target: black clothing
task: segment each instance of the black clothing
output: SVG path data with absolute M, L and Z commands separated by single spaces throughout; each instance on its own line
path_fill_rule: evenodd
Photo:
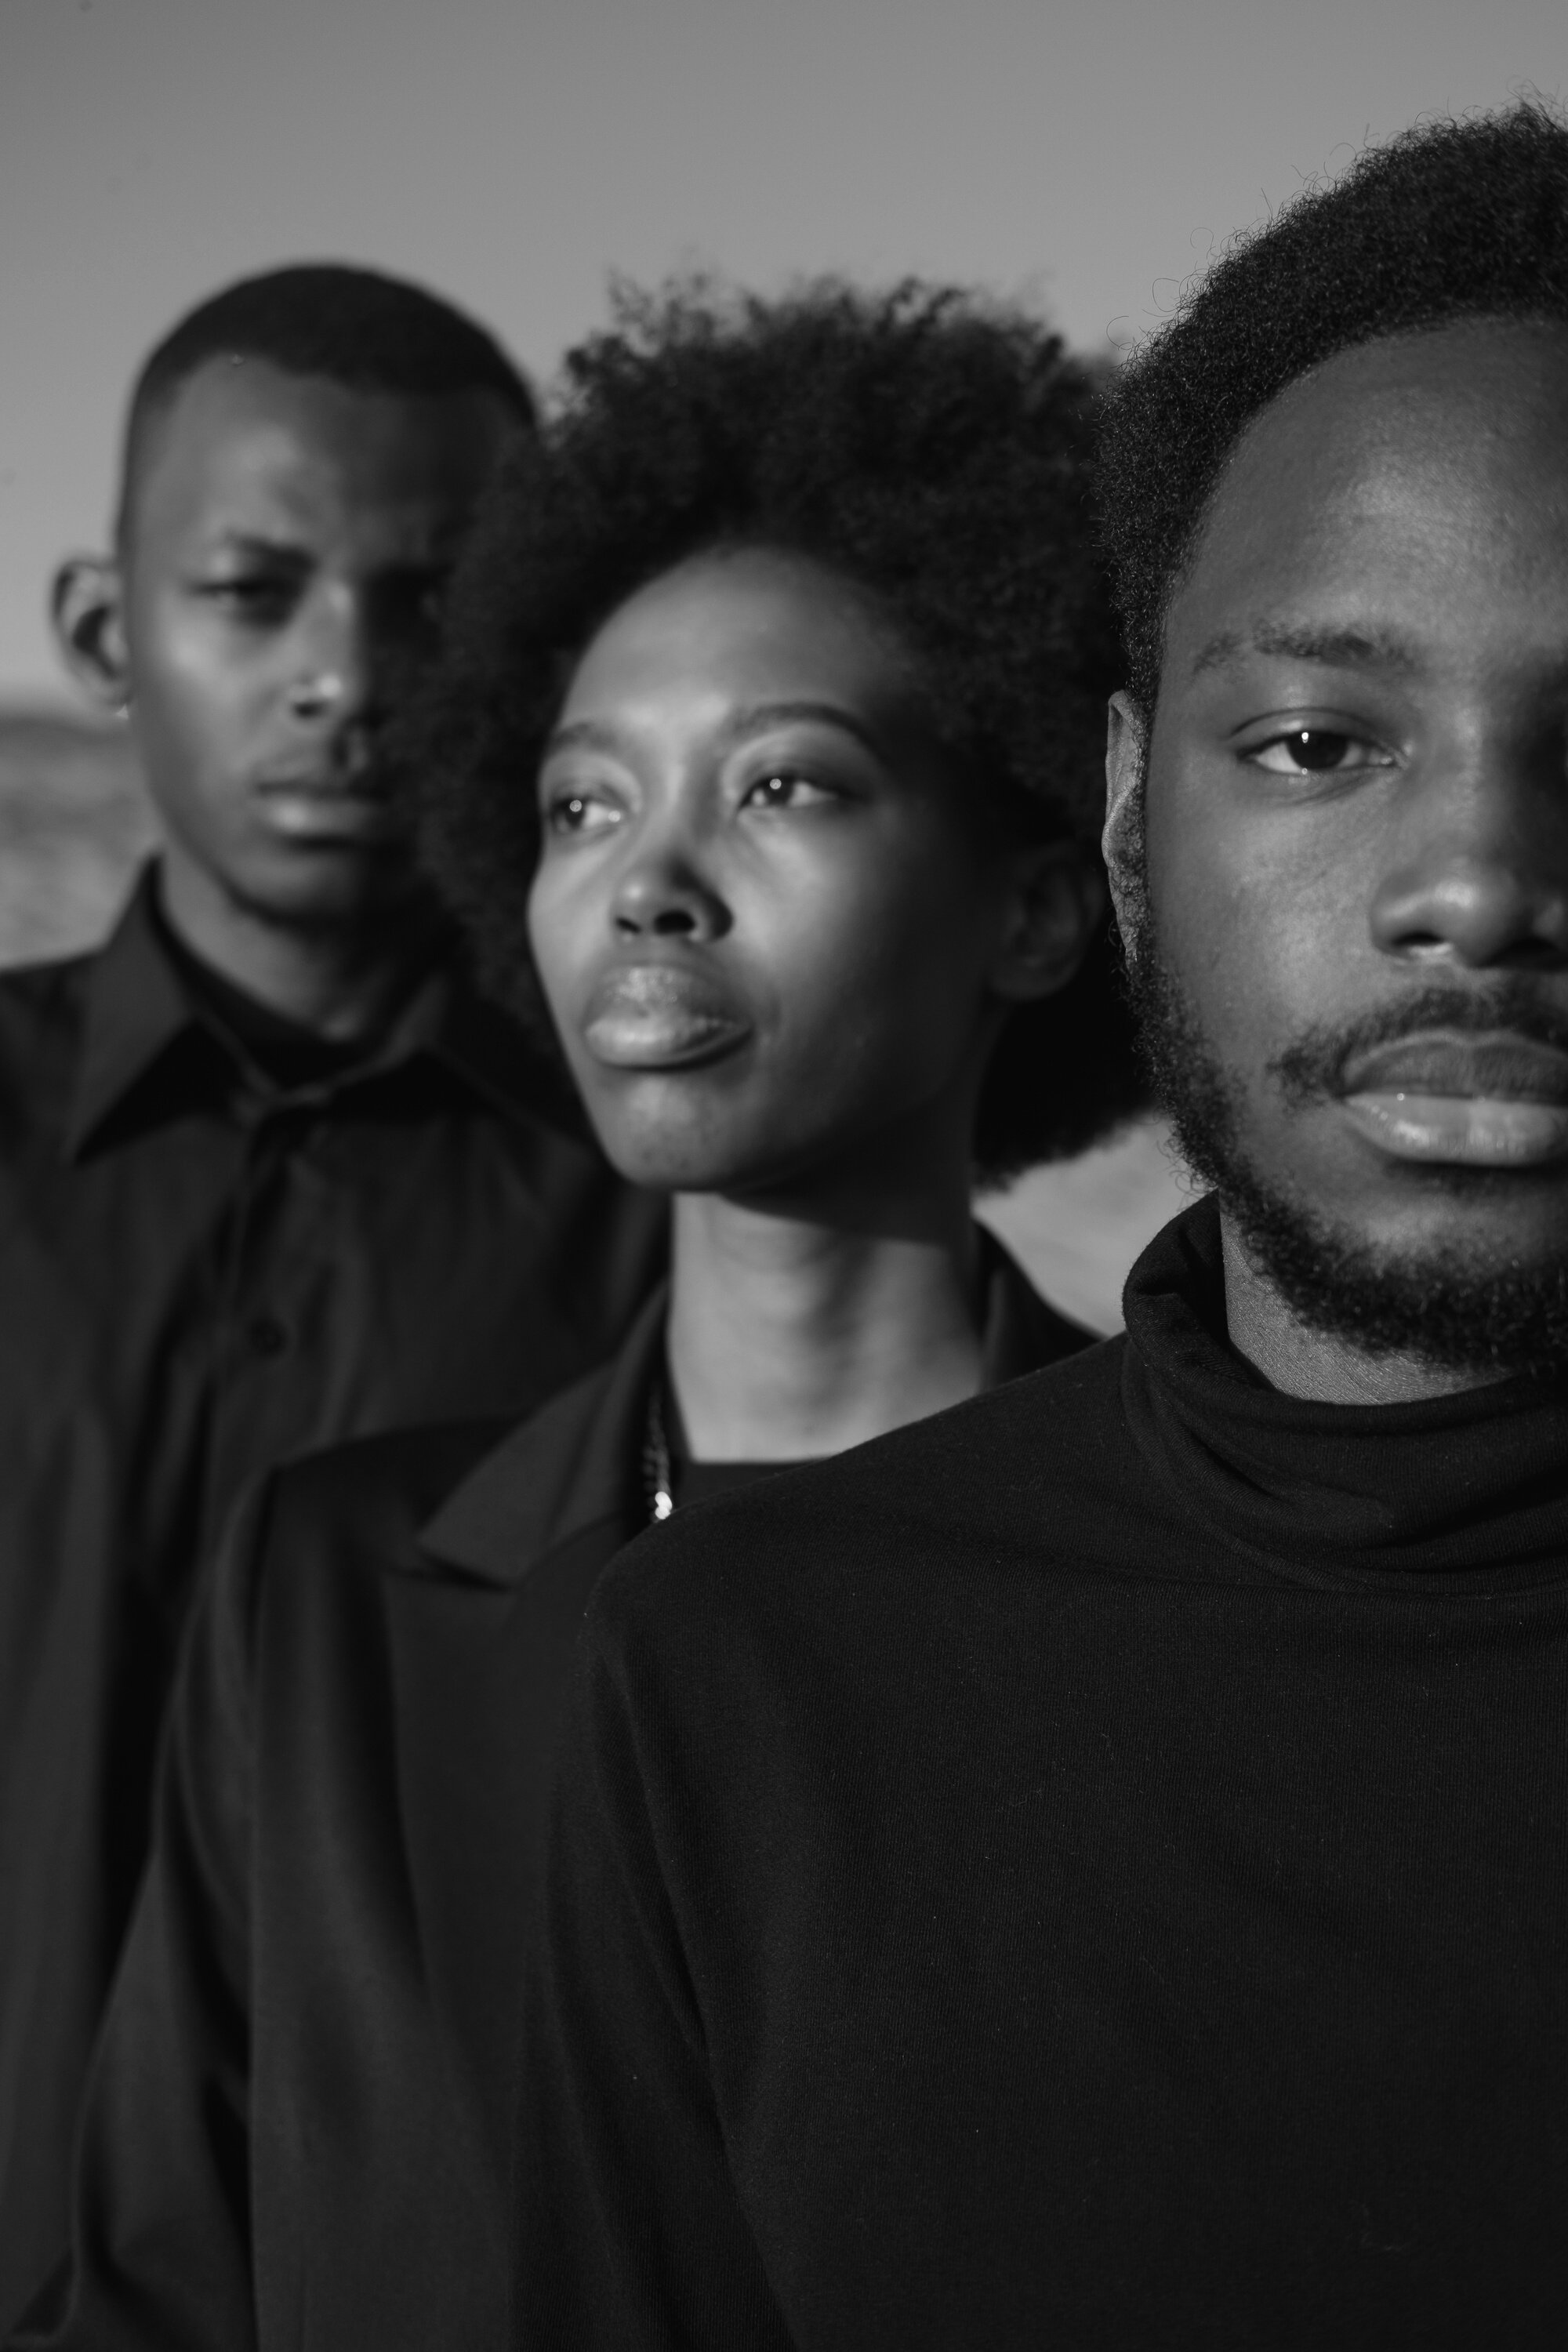
M 188 950 L 164 918 L 154 893 L 146 894 L 145 913 L 159 949 L 173 968 L 189 1006 L 237 1048 L 237 1058 L 278 1091 L 329 1082 L 368 1058 L 364 1042 L 330 1039 L 255 999 Z
M 519 2102 L 513 2341 L 535 2347 L 1036 2352 L 1324 2352 L 1324 2347 L 1557 2347 L 1568 2332 L 1568 1392 L 1513 1382 L 1428 1403 L 1346 1410 L 1272 1391 L 1225 1339 L 1217 1214 L 1205 1202 L 1158 1237 L 1129 1282 L 1126 1337 L 871 1446 L 678 1515 L 634 1544 L 596 1588 L 560 1759 L 543 1939 L 530 1966 Z
M 585 1601 L 604 1565 L 647 1521 L 640 1458 L 665 1320 L 657 1295 L 610 1365 L 553 1399 L 520 1429 L 407 1432 L 321 1455 L 275 1475 L 242 1514 L 201 1608 L 175 1696 L 151 1861 L 85 2105 L 72 2297 L 62 2280 L 17 2341 L 110 2352 L 157 2347 L 479 2352 L 504 2340 L 507 2154 L 519 1981 L 559 1706 Z M 1085 1339 L 1037 1299 L 998 1246 L 988 1243 L 988 1370 L 1000 1376 Z
M 312 1444 L 408 1420 L 523 1410 L 612 1347 L 662 1257 L 662 1214 L 613 1179 L 595 1151 L 544 1124 L 531 1107 L 528 1049 L 510 1023 L 439 971 L 410 1002 L 379 1049 L 317 1086 L 278 1091 L 189 987 L 161 937 L 148 877 L 101 954 L 0 975 L 0 2325 L 12 2316 L 65 2244 L 69 2144 L 80 2081 L 144 1854 L 152 1757 L 194 1566 L 213 1543 L 240 1486 L 276 1460 Z

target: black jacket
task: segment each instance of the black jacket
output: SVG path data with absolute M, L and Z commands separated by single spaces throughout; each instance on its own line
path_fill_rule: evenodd
M 239 1491 L 288 1455 L 409 1422 L 526 1412 L 615 1346 L 663 1261 L 663 1210 L 616 1181 L 595 1150 L 544 1116 L 537 1061 L 513 1024 L 437 966 L 373 1054 L 294 1084 L 268 1077 L 163 930 L 150 873 L 101 953 L 0 975 L 0 2328 L 56 2262 L 67 2236 L 68 2153 L 85 2068 L 145 1854 L 153 1754 L 197 1561 L 210 1558 Z
M 603 1567 L 647 1519 L 640 1463 L 649 1390 L 662 1350 L 664 1300 L 653 1297 L 616 1359 L 503 1436 L 493 1425 L 367 1440 L 274 1475 L 242 1512 L 201 1611 L 175 1701 L 153 1856 L 88 2097 L 78 2200 L 74 2298 L 53 2344 L 118 2352 L 133 2347 L 479 2352 L 504 2336 L 505 2184 L 519 1983 L 557 1711 L 582 1615 Z M 988 1372 L 1002 1378 L 1083 1345 L 989 1239 Z M 52 2296 L 23 2340 L 59 2322 Z

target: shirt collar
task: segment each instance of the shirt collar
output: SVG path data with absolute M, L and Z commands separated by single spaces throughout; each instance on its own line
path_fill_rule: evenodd
M 647 1519 L 640 1476 L 649 1395 L 662 1356 L 669 1292 L 666 1282 L 647 1298 L 616 1358 L 563 1391 L 509 1434 L 457 1487 L 420 1533 L 426 1554 L 496 1584 L 516 1583 L 538 1559 L 591 1524 L 619 1515 L 627 1542 Z M 1010 1255 L 987 1228 L 978 1227 L 984 1289 L 984 1377 L 988 1386 L 1035 1369 L 1091 1339 L 1045 1305 Z
M 420 1531 L 420 1549 L 437 1564 L 449 1564 L 498 1586 L 520 1583 L 535 1561 L 591 1525 L 614 1517 L 624 1521 L 623 1541 L 629 1541 L 647 1517 L 641 1489 L 642 1446 L 652 1385 L 662 1357 L 668 1297 L 668 1284 L 660 1284 L 646 1301 L 616 1357 L 555 1396 L 515 1429 L 465 1477 Z
M 164 943 L 155 906 L 156 860 L 144 864 L 118 924 L 103 949 L 90 960 L 86 984 L 83 1044 L 67 1137 L 68 1156 L 78 1160 L 100 1139 L 114 1116 L 156 1073 L 174 1078 L 175 1055 L 196 1044 L 206 1048 L 205 1067 L 230 1082 L 243 1060 L 234 1041 L 195 1003 Z M 537 1049 L 507 1014 L 478 995 L 450 960 L 434 968 L 400 1012 L 376 1053 L 318 1091 L 330 1095 L 427 1056 L 506 1116 L 551 1117 L 557 1125 L 573 1124 Z M 186 1108 L 199 1082 L 194 1066 L 171 1091 L 170 1107 Z
M 198 1029 L 195 1012 L 159 936 L 153 907 L 155 860 L 143 865 L 121 916 L 105 946 L 89 961 L 85 989 L 83 1041 L 67 1137 L 68 1154 L 74 1160 L 82 1154 L 113 1112 L 177 1044 Z

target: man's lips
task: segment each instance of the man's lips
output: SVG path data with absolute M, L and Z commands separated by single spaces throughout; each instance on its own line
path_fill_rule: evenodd
M 308 843 L 381 841 L 403 830 L 399 814 L 384 788 L 368 780 L 270 778 L 258 785 L 257 798 L 268 827 L 291 839 Z
M 622 967 L 605 976 L 594 992 L 582 1033 L 594 1058 L 611 1067 L 638 1069 L 675 1067 L 703 1061 L 731 1049 L 748 1034 L 750 1024 L 730 999 L 705 976 L 676 964 L 650 963 Z
M 1568 1054 L 1518 1034 L 1493 1034 L 1469 1037 L 1428 1034 L 1388 1044 L 1352 1056 L 1345 1073 L 1342 1098 L 1351 1119 L 1370 1140 L 1395 1157 L 1427 1162 L 1491 1168 L 1528 1168 L 1568 1156 Z

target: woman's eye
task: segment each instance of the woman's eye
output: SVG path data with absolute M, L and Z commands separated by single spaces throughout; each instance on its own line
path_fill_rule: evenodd
M 769 809 L 791 808 L 827 800 L 831 796 L 824 788 L 800 774 L 780 770 L 754 782 L 742 796 L 742 805 Z
M 552 800 L 547 807 L 546 821 L 549 831 L 557 835 L 592 835 L 619 824 L 621 813 L 614 804 L 599 797 L 580 793 L 564 793 Z
M 1392 756 L 1370 740 L 1339 730 L 1304 727 L 1276 737 L 1246 755 L 1249 762 L 1271 773 L 1291 775 L 1345 773 L 1363 769 L 1393 765 Z

